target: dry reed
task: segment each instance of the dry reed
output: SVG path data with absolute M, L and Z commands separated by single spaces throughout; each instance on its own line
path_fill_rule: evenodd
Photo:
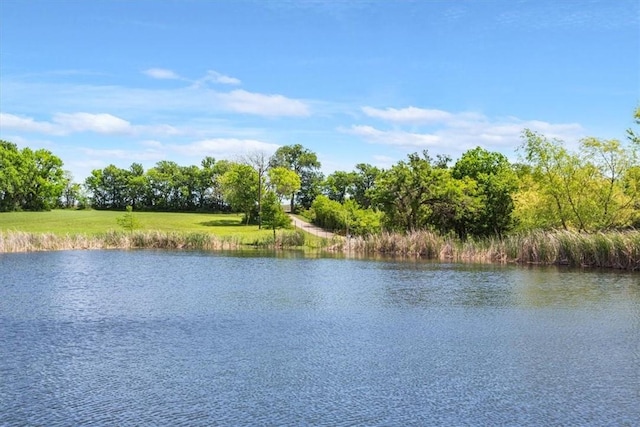
M 363 255 L 389 255 L 449 261 L 484 262 L 554 265 L 640 270 L 640 231 L 631 231 L 587 234 L 569 231 L 535 231 L 508 236 L 502 239 L 492 238 L 465 241 L 427 231 L 419 231 L 403 234 L 385 232 L 364 237 L 336 238 L 326 242 L 322 250 Z M 175 233 L 156 231 L 113 231 L 93 236 L 78 234 L 57 235 L 50 233 L 39 234 L 14 231 L 0 232 L 0 253 L 56 250 L 87 249 L 139 248 L 204 250 L 237 249 L 244 245 L 238 237 L 219 237 L 206 233 Z M 283 248 L 300 247 L 306 243 L 304 233 L 292 231 L 279 234 L 275 242 L 271 238 L 253 242 L 253 246 Z
M 513 235 L 501 239 L 495 238 L 462 241 L 427 231 L 419 231 L 405 234 L 393 233 L 385 233 L 348 239 L 341 245 L 334 245 L 333 249 L 351 253 L 380 254 L 450 261 L 486 262 L 556 265 L 640 270 L 640 232 L 635 230 L 630 231 L 587 234 L 569 231 L 535 231 Z
M 101 234 L 90 236 L 82 234 L 74 234 L 58 235 L 50 233 L 29 233 L 17 231 L 0 232 L 0 253 L 65 250 L 84 249 L 125 249 L 142 248 L 212 250 L 223 249 L 234 249 L 240 247 L 242 243 L 238 237 L 220 237 L 205 233 L 174 233 L 158 231 L 135 231 L 131 232 L 111 231 Z

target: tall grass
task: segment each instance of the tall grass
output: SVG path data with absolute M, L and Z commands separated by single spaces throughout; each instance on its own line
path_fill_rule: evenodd
M 189 233 L 154 231 L 135 231 L 131 232 L 117 231 L 111 231 L 89 236 L 85 234 L 70 234 L 62 235 L 50 233 L 31 233 L 16 231 L 0 232 L 0 253 L 58 250 L 85 249 L 109 249 L 120 248 L 124 249 L 141 248 L 213 250 L 218 249 L 235 249 L 241 246 L 242 242 L 238 237 L 230 236 L 219 237 L 208 233 Z
M 273 235 L 263 236 L 253 241 L 252 245 L 257 247 L 266 248 L 291 248 L 305 246 L 305 232 L 298 230 L 285 230 L 277 233 L 274 240 Z
M 110 231 L 94 235 L 76 234 L 31 233 L 16 231 L 0 231 L 0 253 L 54 250 L 81 249 L 144 248 L 210 250 L 243 248 L 248 243 L 255 247 L 288 248 L 305 246 L 314 249 L 358 255 L 387 255 L 424 258 L 445 261 L 488 262 L 530 264 L 550 264 L 583 267 L 612 268 L 630 270 L 640 270 L 640 231 L 630 231 L 587 234 L 569 231 L 536 231 L 509 236 L 502 239 L 494 238 L 464 241 L 448 236 L 443 236 L 427 231 L 419 231 L 407 234 L 381 233 L 364 237 L 324 239 L 320 241 L 307 238 L 302 231 L 285 231 L 278 234 L 274 242 L 272 235 L 257 238 L 250 242 L 236 236 L 221 236 L 200 232 L 130 231 Z
M 356 253 L 408 256 L 447 261 L 491 262 L 529 264 L 549 264 L 585 267 L 612 268 L 631 270 L 640 270 L 640 231 L 633 231 L 587 234 L 569 231 L 534 231 L 506 237 L 502 239 L 494 238 L 462 241 L 451 237 L 442 236 L 428 231 L 419 231 L 406 234 L 386 233 L 348 239 L 334 245 L 330 249 Z

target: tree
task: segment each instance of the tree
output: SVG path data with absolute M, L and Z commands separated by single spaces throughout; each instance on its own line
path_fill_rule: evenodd
M 85 186 L 91 195 L 93 207 L 97 209 L 124 209 L 129 203 L 130 192 L 128 188 L 130 175 L 129 171 L 117 167 L 112 164 L 101 170 L 93 170 L 90 176 L 85 179 Z
M 30 210 L 47 210 L 57 206 L 66 184 L 62 160 L 47 150 L 39 149 L 34 151 L 29 148 L 18 150 L 14 144 L 2 140 L 0 147 L 0 181 L 4 190 L 0 190 L 0 209 L 7 210 L 23 209 Z
M 483 208 L 477 211 L 477 216 L 469 219 L 469 223 L 464 225 L 468 232 L 476 236 L 502 235 L 512 228 L 513 221 L 512 214 L 514 207 L 512 195 L 517 189 L 517 182 L 516 177 L 507 158 L 502 154 L 485 150 L 480 147 L 464 152 L 462 157 L 456 162 L 452 170 L 452 177 L 459 180 L 468 178 L 476 182 L 478 187 L 478 194 L 481 198 Z
M 73 182 L 73 175 L 68 171 L 64 172 L 65 185 L 61 197 L 61 203 L 62 207 L 67 208 L 71 208 L 76 206 L 82 197 L 82 192 L 80 184 Z
M 370 193 L 373 189 L 379 176 L 381 175 L 382 171 L 378 168 L 369 164 L 361 163 L 356 165 L 356 170 L 353 183 L 354 191 L 353 198 L 361 207 L 366 208 L 371 207 L 371 200 Z
M 134 210 L 143 207 L 147 204 L 149 204 L 150 194 L 149 182 L 145 174 L 143 166 L 138 163 L 132 163 L 128 170 L 127 179 L 127 200 Z
M 229 168 L 220 179 L 221 188 L 225 199 L 233 209 L 244 213 L 247 226 L 253 217 L 257 207 L 258 189 L 259 182 L 258 175 L 254 168 L 246 164 L 236 163 L 232 163 Z
M 126 208 L 126 212 L 123 216 L 116 218 L 117 223 L 121 226 L 127 231 L 131 232 L 135 229 L 140 228 L 140 223 L 137 217 L 133 213 L 133 208 L 129 204 Z
M 261 217 L 262 215 L 262 195 L 264 184 L 265 175 L 268 169 L 268 163 L 266 154 L 262 151 L 255 151 L 255 152 L 248 154 L 245 159 L 245 162 L 251 165 L 255 170 L 258 176 L 258 195 L 257 199 L 258 207 L 257 206 L 258 214 L 258 227 L 260 230 L 262 223 Z
M 269 182 L 271 189 L 275 192 L 278 197 L 285 197 L 298 191 L 301 185 L 300 177 L 293 171 L 283 167 L 275 167 L 270 169 L 268 173 L 269 177 Z
M 423 229 L 434 229 L 443 233 L 454 231 L 461 237 L 467 237 L 469 219 L 474 217 L 480 207 L 476 183 L 467 178 L 460 180 L 455 180 L 440 157 L 435 163 L 424 150 L 422 157 L 415 153 L 408 155 L 408 161 L 400 161 L 390 169 L 383 172 L 377 180 L 374 190 L 370 192 L 374 206 L 384 213 L 383 221 L 386 228 L 398 231 L 411 231 Z
M 336 171 L 328 176 L 323 183 L 324 193 L 332 200 L 338 201 L 340 203 L 344 203 L 345 199 L 354 195 L 355 191 L 355 184 L 357 177 L 356 173 L 352 172 Z
M 291 220 L 290 218 L 283 209 L 278 196 L 274 191 L 266 191 L 264 196 L 262 218 L 264 226 L 273 230 L 274 244 L 276 239 L 276 229 L 289 227 Z
M 593 220 L 595 228 L 604 229 L 630 225 L 634 214 L 634 205 L 638 200 L 638 194 L 625 191 L 624 178 L 633 167 L 638 165 L 638 156 L 635 148 L 624 148 L 620 141 L 614 139 L 606 140 L 590 137 L 581 140 L 581 147 L 585 161 L 588 165 L 595 168 L 595 178 L 591 185 L 591 197 L 595 199 L 596 209 Z
M 316 154 L 299 144 L 280 147 L 271 158 L 269 163 L 270 167 L 284 167 L 293 170 L 301 178 L 301 187 L 297 194 L 292 192 L 291 197 L 291 212 L 295 211 L 296 194 L 303 204 L 310 204 L 310 199 L 314 198 L 316 194 L 319 194 L 319 183 L 323 180 L 319 170 L 321 164 L 318 160 Z
M 576 153 L 570 152 L 564 148 L 562 141 L 556 140 L 551 141 L 539 134 L 526 130 L 523 134 L 524 142 L 522 148 L 525 154 L 524 159 L 531 167 L 531 178 L 527 187 L 521 186 L 516 211 L 519 218 L 529 219 L 529 226 L 574 228 L 580 231 L 592 231 L 604 229 L 626 227 L 631 225 L 637 215 L 638 194 L 633 183 L 634 168 L 638 167 L 636 147 L 624 148 L 618 140 L 602 140 L 595 138 L 586 138 L 581 141 L 580 151 Z
M 23 174 L 23 158 L 17 146 L 11 142 L 0 140 L 0 211 L 12 211 L 21 207 L 22 201 L 22 190 L 25 186 L 24 181 L 25 177 Z

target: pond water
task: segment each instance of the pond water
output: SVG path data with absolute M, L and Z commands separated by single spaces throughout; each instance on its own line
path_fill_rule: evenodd
M 638 425 L 640 418 L 640 276 L 629 273 L 398 261 L 311 258 L 295 253 L 273 255 L 159 251 L 68 251 L 24 254 L 0 254 L 0 425 L 329 425 Z

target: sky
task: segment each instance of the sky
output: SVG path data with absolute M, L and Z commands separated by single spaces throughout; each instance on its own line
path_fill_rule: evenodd
M 431 156 L 447 155 L 456 161 L 465 151 L 479 146 L 517 161 L 524 128 L 564 141 L 572 149 L 586 136 L 624 140 L 626 129 L 634 127 L 633 112 L 640 103 L 640 3 L 636 0 L 377 0 L 1 0 L 0 5 L 0 138 L 24 147 L 45 148 L 61 158 L 77 183 L 110 164 L 126 169 L 135 161 L 147 169 L 164 159 L 186 166 L 199 164 L 205 156 L 234 161 L 255 151 L 271 155 L 279 146 L 299 144 L 316 153 L 326 174 L 339 170 L 351 171 L 360 162 L 388 168 L 411 153 L 427 150 Z

